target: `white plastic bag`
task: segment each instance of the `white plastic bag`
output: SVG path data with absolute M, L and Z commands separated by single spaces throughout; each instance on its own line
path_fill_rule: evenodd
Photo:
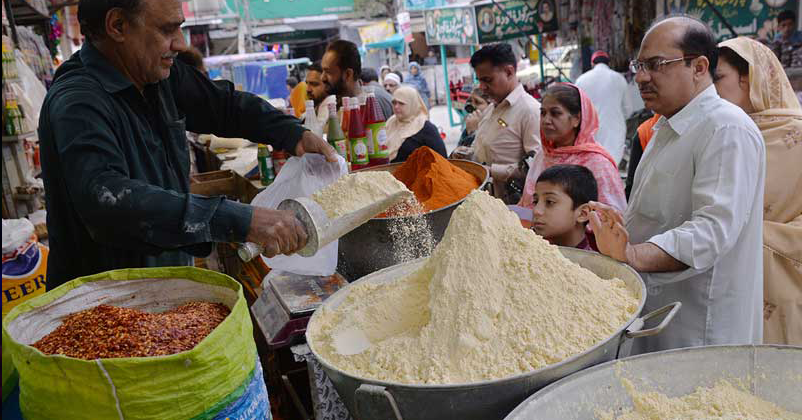
M 273 183 L 255 197 L 251 205 L 276 209 L 280 202 L 286 199 L 302 197 L 309 197 L 319 190 L 332 183 L 347 172 L 347 165 L 344 159 L 338 155 L 338 162 L 327 162 L 323 155 L 306 153 L 301 157 L 291 157 L 282 168 Z M 338 247 L 339 242 L 335 241 L 319 250 L 313 257 L 302 257 L 296 254 L 290 256 L 280 255 L 272 258 L 262 257 L 270 268 L 291 272 L 297 274 L 327 276 L 331 275 L 336 271 Z

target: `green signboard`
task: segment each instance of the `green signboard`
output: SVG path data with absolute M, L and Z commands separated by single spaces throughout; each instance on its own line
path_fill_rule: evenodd
M 770 39 L 774 37 L 776 26 L 776 17 L 783 10 L 798 11 L 798 0 L 711 0 L 710 3 L 717 8 L 722 15 L 739 35 L 745 35 L 756 36 L 761 39 Z M 731 38 L 732 34 L 710 8 L 706 5 L 704 0 L 682 0 L 669 2 L 669 12 L 685 13 L 700 18 L 703 22 L 708 22 L 719 40 Z
M 555 0 L 509 0 L 503 2 L 475 5 L 475 14 L 477 21 L 479 43 L 489 43 L 541 33 L 554 31 L 558 29 Z
M 331 14 L 341 14 L 352 13 L 354 10 L 354 0 L 244 0 L 249 2 L 250 15 L 253 20 L 284 18 L 290 18 L 306 16 L 311 16 Z M 238 11 L 242 16 L 243 12 L 241 4 L 239 9 L 235 0 L 226 0 L 229 8 L 234 11 Z
M 448 8 L 429 10 L 425 11 L 426 33 L 426 41 L 428 45 L 474 45 L 478 43 L 476 27 L 476 21 L 473 7 L 460 7 L 456 8 Z

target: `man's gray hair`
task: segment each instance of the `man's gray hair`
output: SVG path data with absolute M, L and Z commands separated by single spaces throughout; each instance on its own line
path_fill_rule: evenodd
M 144 0 L 80 0 L 78 7 L 78 11 L 77 16 L 80 24 L 81 32 L 89 41 L 95 41 L 101 39 L 107 35 L 105 29 L 105 23 L 106 17 L 109 11 L 115 8 L 121 9 L 125 15 L 131 19 L 135 18 L 141 10 Z

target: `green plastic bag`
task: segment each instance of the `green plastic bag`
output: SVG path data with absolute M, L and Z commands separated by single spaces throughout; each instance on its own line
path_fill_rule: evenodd
M 8 346 L 19 375 L 21 409 L 26 419 L 161 419 L 210 418 L 214 416 L 214 407 L 240 389 L 253 374 L 257 358 L 250 317 L 240 284 L 224 274 L 190 267 L 115 270 L 74 280 L 14 308 L 3 321 L 3 342 Z M 45 355 L 30 345 L 54 329 L 68 315 L 103 303 L 152 311 L 163 311 L 192 300 L 219 302 L 231 307 L 231 314 L 208 336 L 192 350 L 172 355 L 155 357 L 102 359 L 89 361 L 58 355 Z

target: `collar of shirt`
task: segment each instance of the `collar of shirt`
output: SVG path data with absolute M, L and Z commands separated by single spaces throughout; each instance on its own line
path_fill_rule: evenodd
M 678 112 L 673 117 L 666 119 L 664 115 L 654 126 L 653 130 L 659 130 L 663 125 L 668 124 L 677 135 L 681 136 L 686 132 L 688 128 L 692 126 L 699 121 L 709 117 L 702 110 L 706 105 L 716 100 L 718 96 L 714 85 L 711 85 L 695 97 Z
M 506 102 L 507 106 L 511 106 L 519 100 L 522 96 L 526 94 L 522 84 L 518 83 L 517 85 L 498 106 L 499 107 Z
M 134 84 L 127 78 L 108 61 L 97 48 L 94 47 L 91 42 L 86 42 L 80 50 L 80 58 L 86 70 L 99 81 L 106 91 L 110 93 L 115 93 L 127 89 Z

